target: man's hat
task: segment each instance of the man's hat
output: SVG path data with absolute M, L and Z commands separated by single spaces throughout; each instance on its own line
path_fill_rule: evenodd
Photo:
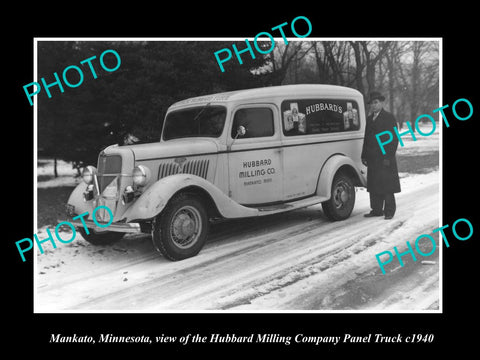
M 374 91 L 370 93 L 370 97 L 368 103 L 369 104 L 374 100 L 379 99 L 377 100 L 384 101 L 385 99 L 385 98 L 380 92 Z

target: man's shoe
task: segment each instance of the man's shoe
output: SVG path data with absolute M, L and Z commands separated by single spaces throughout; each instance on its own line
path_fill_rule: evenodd
M 389 220 L 393 218 L 393 215 L 385 215 L 385 220 Z
M 383 216 L 383 213 L 377 213 L 372 211 L 366 214 L 364 214 L 364 217 L 374 217 Z

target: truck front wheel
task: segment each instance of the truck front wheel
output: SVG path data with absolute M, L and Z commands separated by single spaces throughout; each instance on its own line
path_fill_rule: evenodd
M 204 245 L 207 238 L 209 223 L 206 209 L 200 199 L 194 195 L 186 194 L 179 194 L 170 200 L 162 212 L 154 219 L 152 229 L 152 240 L 155 247 L 163 256 L 172 261 L 182 260 L 197 255 Z

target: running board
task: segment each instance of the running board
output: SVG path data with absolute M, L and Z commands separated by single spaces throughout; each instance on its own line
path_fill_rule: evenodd
M 262 216 L 267 215 L 289 211 L 314 205 L 328 200 L 327 197 L 318 196 L 314 196 L 308 198 L 291 202 L 266 206 L 257 207 L 256 209 L 259 211 L 258 216 Z

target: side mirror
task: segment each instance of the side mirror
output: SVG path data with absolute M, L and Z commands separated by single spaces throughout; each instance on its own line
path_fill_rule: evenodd
M 235 139 L 239 137 L 240 135 L 241 137 L 244 136 L 246 133 L 246 128 L 243 126 L 238 126 L 237 131 L 235 138 Z
M 237 128 L 236 134 L 231 144 L 227 145 L 227 150 L 230 151 L 232 146 L 235 141 L 239 136 L 242 137 L 246 134 L 246 130 L 247 131 L 245 127 L 240 125 Z

